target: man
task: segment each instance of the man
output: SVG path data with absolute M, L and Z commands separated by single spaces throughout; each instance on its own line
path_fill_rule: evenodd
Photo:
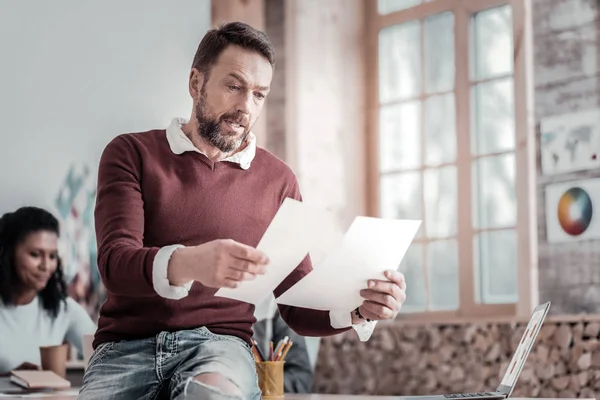
M 310 359 L 306 339 L 290 329 L 283 319 L 275 306 L 273 310 L 260 319 L 255 312 L 255 316 L 257 320 L 253 327 L 254 337 L 263 355 L 268 357 L 270 347 L 269 343 L 272 342 L 275 346 L 287 336 L 293 343 L 285 358 L 284 371 L 284 393 L 310 393 L 312 389 L 314 372 L 313 366 Z
M 94 345 L 95 351 L 88 364 L 80 394 L 80 399 L 152 399 L 162 395 L 175 399 L 260 399 L 255 367 L 249 344 L 252 337 L 253 305 L 213 295 L 220 287 L 234 287 L 265 272 L 268 267 L 268 256 L 254 249 L 285 198 L 301 199 L 297 180 L 288 166 L 257 145 L 251 130 L 262 108 L 272 80 L 274 51 L 266 35 L 243 23 L 231 23 L 207 33 L 198 47 L 189 77 L 189 90 L 193 103 L 190 120 L 175 119 L 167 129 L 120 135 L 107 144 L 100 161 L 95 215 L 99 268 L 108 296 L 101 309 Z M 403 275 L 391 270 L 385 280 L 372 281 L 361 294 L 366 301 L 353 313 L 339 313 L 280 306 L 281 316 L 294 331 L 305 336 L 334 335 L 354 327 L 359 333 L 367 320 L 394 319 L 405 297 Z M 276 298 L 312 270 L 308 257 L 273 291 Z

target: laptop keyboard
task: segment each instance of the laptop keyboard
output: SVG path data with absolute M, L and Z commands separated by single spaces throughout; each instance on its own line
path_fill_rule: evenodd
M 459 398 L 480 397 L 485 397 L 498 396 L 498 393 L 483 392 L 481 393 L 471 393 L 451 394 L 445 394 L 444 397 L 449 398 Z

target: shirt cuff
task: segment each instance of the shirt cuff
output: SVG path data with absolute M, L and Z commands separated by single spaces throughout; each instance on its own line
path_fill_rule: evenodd
M 352 324 L 352 320 L 351 313 L 347 311 L 331 310 L 329 314 L 330 318 L 330 322 L 331 326 L 335 329 L 341 329 L 346 328 L 351 326 L 355 331 L 362 342 L 368 341 L 372 334 L 376 325 L 377 321 L 364 321 L 358 324 Z
M 182 286 L 171 285 L 168 279 L 167 274 L 169 261 L 174 251 L 185 246 L 181 245 L 169 245 L 161 248 L 156 255 L 153 262 L 153 286 L 155 291 L 161 296 L 168 299 L 177 300 L 181 299 L 187 296 L 192 285 L 193 281 L 188 282 Z
M 377 321 L 364 321 L 359 324 L 351 325 L 356 332 L 361 342 L 365 342 L 369 340 L 375 328 Z

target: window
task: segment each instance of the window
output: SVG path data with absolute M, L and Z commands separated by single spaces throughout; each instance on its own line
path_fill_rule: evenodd
M 536 267 L 535 248 L 537 230 L 535 222 L 535 208 L 529 200 L 534 198 L 534 140 L 527 118 L 532 109 L 528 87 L 525 27 L 526 0 L 371 0 L 367 7 L 367 24 L 369 36 L 369 88 L 368 165 L 369 207 L 371 214 L 386 218 L 421 219 L 424 223 L 399 268 L 405 273 L 409 288 L 404 310 L 417 315 L 445 314 L 451 316 L 528 313 L 536 300 L 531 277 Z

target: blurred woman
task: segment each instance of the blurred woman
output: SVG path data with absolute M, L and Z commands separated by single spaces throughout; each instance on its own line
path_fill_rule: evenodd
M 96 326 L 84 309 L 72 299 L 68 297 L 58 250 L 59 222 L 53 215 L 42 209 L 34 207 L 23 207 L 11 213 L 4 214 L 0 219 L 0 375 L 15 369 L 40 368 L 40 346 L 60 345 L 66 342 L 76 347 L 81 353 L 83 335 L 95 333 Z

